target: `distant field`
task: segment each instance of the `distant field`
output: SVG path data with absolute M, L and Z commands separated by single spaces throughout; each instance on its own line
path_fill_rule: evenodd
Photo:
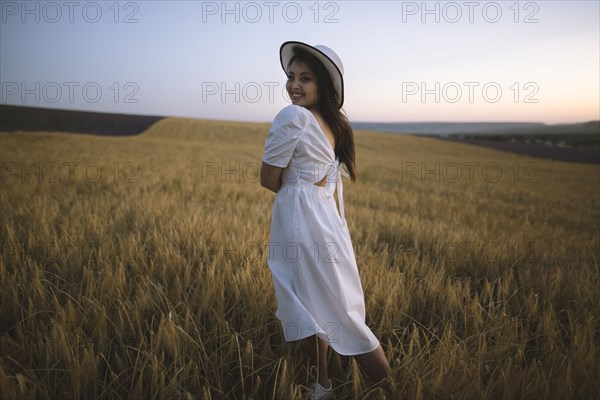
M 556 145 L 548 145 L 540 143 L 533 143 L 518 141 L 513 142 L 508 139 L 499 140 L 487 138 L 470 138 L 466 139 L 450 139 L 466 144 L 486 147 L 502 151 L 539 158 L 543 158 L 561 161 L 584 163 L 600 163 L 600 146 L 594 146 L 568 147 Z M 586 139 L 588 143 L 594 140 L 599 141 L 594 136 Z M 554 141 L 561 142 L 557 137 Z
M 0 392 L 3 399 L 97 398 L 298 399 L 312 378 L 297 348 L 283 341 L 266 257 L 273 194 L 260 187 L 257 174 L 269 125 L 165 118 L 137 137 L 105 137 L 46 132 L 0 132 L 1 191 L 0 204 Z M 381 341 L 394 372 L 390 387 L 371 386 L 350 358 L 331 355 L 337 399 L 523 398 L 600 399 L 600 268 L 600 166 L 531 158 L 448 141 L 357 130 L 358 183 L 344 185 L 346 213 L 365 292 L 368 322 Z
M 352 124 L 358 129 L 409 134 L 428 137 L 434 137 L 459 141 L 463 143 L 486 147 L 518 154 L 561 161 L 591 163 L 600 163 L 600 121 L 590 121 L 585 123 L 548 125 L 540 123 L 427 123 L 422 122 L 408 123 L 365 123 L 357 122 Z
M 0 121 L 0 131 L 10 132 L 15 131 L 54 131 L 115 136 L 125 136 L 139 134 L 164 117 L 157 116 L 135 115 L 81 111 L 58 109 L 6 105 L 0 103 L 0 113 L 2 117 Z
M 354 129 L 361 129 L 375 131 L 406 133 L 421 135 L 439 135 L 445 137 L 455 136 L 485 138 L 496 137 L 496 140 L 500 140 L 504 137 L 514 137 L 519 139 L 561 136 L 590 137 L 595 137 L 595 143 L 598 144 L 597 137 L 600 133 L 600 120 L 595 120 L 581 123 L 559 124 L 550 125 L 542 123 L 504 122 L 413 122 L 387 123 L 365 122 L 352 122 Z

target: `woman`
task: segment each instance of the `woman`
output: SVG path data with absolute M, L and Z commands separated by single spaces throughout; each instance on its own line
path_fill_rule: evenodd
M 364 297 L 349 233 L 344 215 L 341 174 L 347 175 L 355 182 L 355 153 L 352 128 L 340 110 L 343 104 L 343 67 L 338 55 L 326 46 L 312 46 L 299 42 L 285 42 L 280 49 L 281 64 L 288 77 L 286 88 L 293 103 L 279 112 L 273 123 L 266 141 L 261 174 L 261 185 L 276 193 L 272 214 L 268 264 L 272 273 L 278 306 L 276 315 L 281 320 L 285 341 L 303 340 L 308 354 L 317 367 L 317 380 L 314 391 L 314 398 L 333 398 L 333 390 L 327 368 L 328 345 L 341 355 L 353 355 L 372 381 L 378 382 L 390 373 L 390 368 L 379 342 L 365 323 Z M 332 193 L 337 189 L 339 212 Z

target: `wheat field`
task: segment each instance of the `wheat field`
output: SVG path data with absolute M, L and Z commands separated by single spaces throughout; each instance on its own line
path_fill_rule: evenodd
M 166 118 L 138 136 L 117 138 L 60 133 L 27 132 L 1 133 L 0 266 L 0 398 L 7 399 L 301 399 L 314 374 L 298 346 L 283 341 L 270 274 L 266 262 L 273 194 L 260 186 L 257 173 L 269 124 L 227 122 Z M 536 159 L 435 139 L 356 131 L 358 182 L 344 186 L 346 214 L 364 289 L 368 323 L 381 342 L 394 372 L 388 383 L 372 386 L 352 358 L 330 354 L 330 368 L 338 399 L 600 399 L 600 290 L 600 166 Z

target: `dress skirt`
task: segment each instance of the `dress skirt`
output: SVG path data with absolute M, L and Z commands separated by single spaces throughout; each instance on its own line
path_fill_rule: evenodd
M 323 187 L 308 183 L 284 183 L 276 195 L 272 212 L 271 233 L 268 256 L 268 263 L 272 274 L 278 306 L 276 315 L 281 320 L 285 341 L 299 340 L 316 334 L 341 355 L 356 355 L 373 351 L 379 346 L 379 342 L 365 322 L 364 296 L 356 261 L 347 225 L 338 212 L 331 185 Z

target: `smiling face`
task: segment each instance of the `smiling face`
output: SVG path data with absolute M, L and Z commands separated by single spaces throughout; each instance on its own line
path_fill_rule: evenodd
M 316 75 L 314 73 L 306 63 L 300 60 L 295 60 L 290 66 L 288 70 L 288 79 L 286 85 L 287 92 L 292 101 L 292 104 L 304 107 L 310 109 L 316 106 L 318 97 L 318 84 Z

